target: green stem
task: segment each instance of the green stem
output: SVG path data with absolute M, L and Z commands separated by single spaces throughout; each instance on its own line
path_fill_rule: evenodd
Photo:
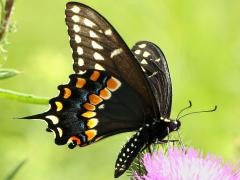
M 6 180 L 10 180 L 14 179 L 14 178 L 16 175 L 26 162 L 28 160 L 24 160 L 18 164 L 16 168 L 15 166 L 15 170 L 14 168 L 13 170 L 8 176 L 3 179 Z
M 9 90 L 4 89 L 0 89 L 0 97 L 4 97 L 5 98 L 14 100 L 25 103 L 34 104 L 41 104 L 43 105 L 48 104 L 49 98 L 45 97 L 42 97 L 29 94 L 22 93 Z

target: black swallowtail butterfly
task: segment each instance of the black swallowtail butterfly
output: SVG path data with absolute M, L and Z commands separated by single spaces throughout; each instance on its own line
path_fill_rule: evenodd
M 117 32 L 108 21 L 97 12 L 91 8 L 83 4 L 75 2 L 70 2 L 65 6 L 66 22 L 70 39 L 70 44 L 73 51 L 72 56 L 74 60 L 73 68 L 75 73 L 70 76 L 70 83 L 58 86 L 60 93 L 57 97 L 53 98 L 48 103 L 52 106 L 48 111 L 41 114 L 25 117 L 27 119 L 41 119 L 46 121 L 48 125 L 47 131 L 55 133 L 55 143 L 58 145 L 68 144 L 68 148 L 73 148 L 77 145 L 81 147 L 88 145 L 112 135 L 124 132 L 137 131 L 124 146 L 118 156 L 115 167 L 115 177 L 122 175 L 129 167 L 140 150 L 152 144 L 157 140 L 161 141 L 171 132 L 179 129 L 180 125 L 179 121 L 170 119 L 172 99 L 172 89 L 170 76 L 166 60 L 160 48 L 150 42 L 142 41 L 135 44 L 131 51 Z

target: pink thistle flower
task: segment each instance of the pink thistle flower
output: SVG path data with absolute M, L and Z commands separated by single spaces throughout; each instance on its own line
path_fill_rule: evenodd
M 142 161 L 147 173 L 142 176 L 137 174 L 137 172 L 134 172 L 134 179 L 137 180 L 240 180 L 240 175 L 231 165 L 227 164 L 223 164 L 223 160 L 209 154 L 204 157 L 200 151 L 192 148 L 189 148 L 186 152 L 178 148 L 174 147 L 168 150 L 168 153 L 164 153 L 164 150 L 162 149 L 153 153 L 152 155 L 148 153 L 144 155 Z

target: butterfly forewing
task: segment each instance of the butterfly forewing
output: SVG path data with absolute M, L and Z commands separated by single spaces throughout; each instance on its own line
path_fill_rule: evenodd
M 163 53 L 160 48 L 153 43 L 146 41 L 141 41 L 139 42 L 138 42 L 133 46 L 132 51 L 140 64 L 150 84 L 156 100 L 158 105 L 158 111 L 160 112 L 160 116 L 164 117 L 165 118 L 169 118 L 171 112 L 172 98 L 172 87 L 170 75 L 166 59 Z
M 148 83 L 141 69 L 134 56 L 120 36 L 107 20 L 94 10 L 87 6 L 79 3 L 71 2 L 67 4 L 65 13 L 66 15 L 66 23 L 68 28 L 68 32 L 70 37 L 70 42 L 73 52 L 74 65 L 73 66 L 75 73 L 83 73 L 87 69 L 94 69 L 105 70 L 116 77 L 121 77 L 121 78 L 141 95 L 145 106 L 145 111 L 148 113 L 152 113 L 153 109 L 155 112 L 156 104 L 154 97 Z

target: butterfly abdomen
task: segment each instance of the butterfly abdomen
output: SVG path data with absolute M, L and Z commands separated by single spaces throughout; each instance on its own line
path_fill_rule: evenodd
M 124 146 L 121 150 L 116 161 L 115 166 L 115 178 L 119 177 L 120 176 L 128 169 L 132 162 L 144 146 L 148 143 L 149 137 L 148 138 L 149 134 L 150 127 L 149 126 L 145 126 L 142 128 L 140 128 L 138 132 L 132 136 L 129 140 Z

